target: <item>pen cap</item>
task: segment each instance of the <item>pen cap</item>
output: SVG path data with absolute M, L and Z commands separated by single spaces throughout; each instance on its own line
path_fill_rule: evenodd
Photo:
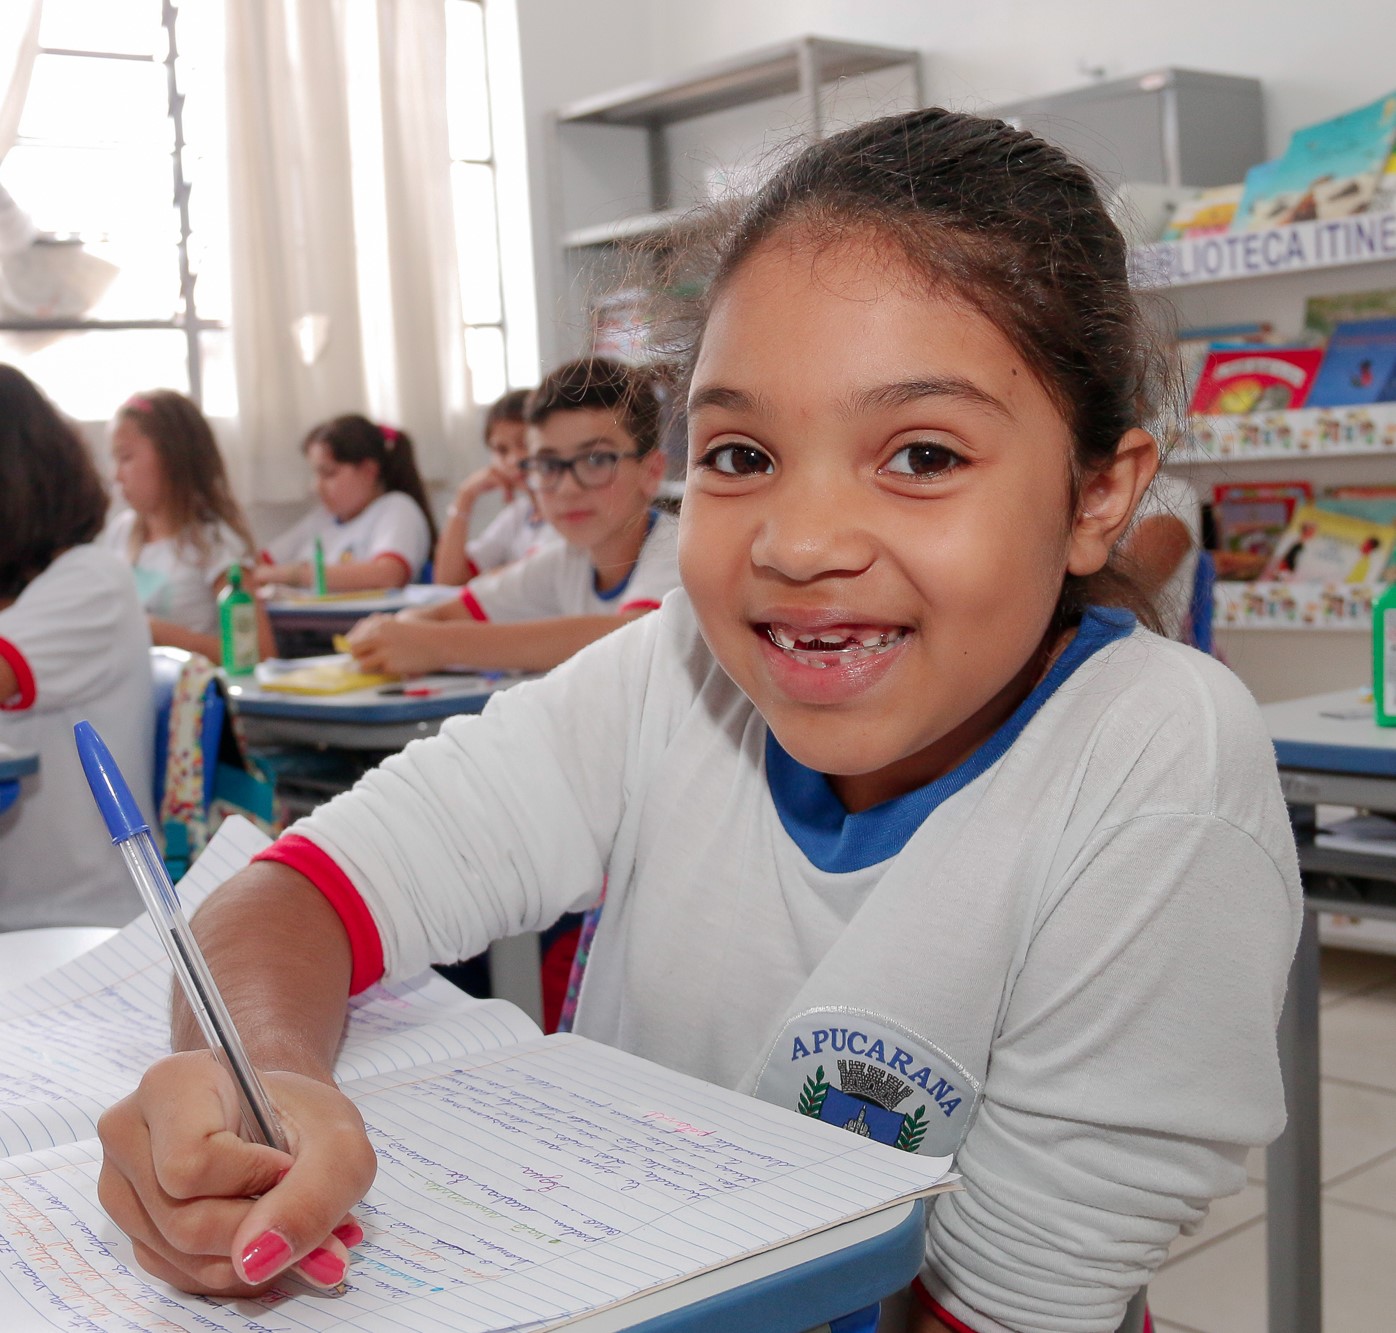
M 74 727 L 75 739 L 82 768 L 114 843 L 120 843 L 140 833 L 149 831 L 149 826 L 110 751 L 94 727 L 88 721 L 80 721 Z

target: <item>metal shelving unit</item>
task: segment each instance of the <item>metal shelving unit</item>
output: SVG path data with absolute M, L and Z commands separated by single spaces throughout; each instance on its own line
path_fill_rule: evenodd
M 554 226 L 559 280 L 556 288 L 580 305 L 636 281 L 629 255 L 641 248 L 680 244 L 692 231 L 697 200 L 682 198 L 679 176 L 692 163 L 694 148 L 675 150 L 675 134 L 694 130 L 693 123 L 776 99 L 795 99 L 798 132 L 815 139 L 830 129 L 832 103 L 847 82 L 885 71 L 906 70 L 915 106 L 923 104 L 920 51 L 807 36 L 692 70 L 679 78 L 639 83 L 565 105 L 554 112 Z M 784 105 L 770 122 L 757 124 L 755 132 L 785 126 L 793 117 Z M 578 195 L 586 191 L 595 196 L 579 204 Z M 563 160 L 572 171 L 572 187 Z

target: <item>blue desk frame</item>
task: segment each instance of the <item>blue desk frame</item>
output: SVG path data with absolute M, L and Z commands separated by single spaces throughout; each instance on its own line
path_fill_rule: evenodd
M 442 675 L 425 677 L 409 685 L 440 691 L 427 697 L 382 694 L 376 688 L 335 695 L 295 695 L 266 690 L 254 683 L 229 680 L 228 692 L 241 719 L 250 745 L 287 744 L 360 751 L 397 751 L 413 740 L 435 734 L 451 716 L 479 713 L 495 692 L 518 682 L 522 676 L 493 674 L 489 676 Z
M 901 1217 L 889 1228 L 847 1246 L 713 1294 L 645 1318 L 646 1305 L 684 1301 L 686 1289 L 703 1278 L 690 1279 L 660 1293 L 577 1322 L 578 1333 L 624 1328 L 642 1333 L 801 1333 L 875 1304 L 908 1286 L 922 1266 L 925 1253 L 925 1200 L 888 1209 L 889 1217 Z

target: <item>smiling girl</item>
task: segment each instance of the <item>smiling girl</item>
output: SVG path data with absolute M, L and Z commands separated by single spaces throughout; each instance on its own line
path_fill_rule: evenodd
M 1147 611 L 1111 567 L 1112 552 L 1156 467 L 1143 336 L 1125 273 L 1125 247 L 1085 172 L 1048 144 L 999 123 L 931 109 L 858 127 L 807 148 L 760 192 L 730 236 L 698 326 L 689 386 L 690 468 L 679 537 L 685 592 L 536 683 L 499 694 L 482 718 L 452 723 L 307 819 L 212 899 L 198 920 L 215 971 L 233 988 L 275 1093 L 304 1134 L 294 1164 L 218 1131 L 235 1127 L 212 1062 L 173 1055 L 104 1121 L 114 1212 L 152 1271 L 198 1290 L 243 1291 L 321 1246 L 344 1268 L 331 1232 L 373 1176 L 373 1153 L 328 1076 L 348 991 L 481 950 L 496 935 L 538 928 L 608 892 L 576 1015 L 578 1032 L 918 1152 L 955 1153 L 966 1189 L 935 1199 L 910 1327 L 1111 1333 L 1176 1236 L 1199 1225 L 1211 1199 L 1242 1187 L 1247 1149 L 1274 1137 L 1284 1119 L 1274 1035 L 1301 909 L 1297 865 L 1268 740 L 1253 700 L 1221 665 L 1149 631 Z M 160 1195 L 150 1124 L 166 1154 L 205 1163 L 189 1192 L 217 1195 L 195 1219 Z M 206 1255 L 189 1256 L 175 1240 L 198 1222 Z M 182 1015 L 175 1043 L 198 1042 Z
M 436 538 L 425 488 L 415 463 L 412 441 L 406 433 L 351 413 L 322 423 L 310 431 L 301 447 L 311 467 L 318 505 L 302 520 L 267 546 L 271 561 L 254 571 L 257 584 L 311 588 L 314 584 L 313 552 L 318 539 L 324 551 L 327 591 L 404 587 L 420 573 Z

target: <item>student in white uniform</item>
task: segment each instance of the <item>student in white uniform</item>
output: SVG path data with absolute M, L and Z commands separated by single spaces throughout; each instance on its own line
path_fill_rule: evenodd
M 0 366 L 0 744 L 39 755 L 39 772 L 23 780 L 20 798 L 0 816 L 0 931 L 58 925 L 123 925 L 140 911 L 140 902 L 91 796 L 76 754 L 72 727 L 79 720 L 89 720 L 106 740 L 144 809 L 150 810 L 154 735 L 149 632 L 126 561 L 96 543 L 108 500 L 84 443 L 31 383 L 11 366 Z
M 302 446 L 312 468 L 318 505 L 307 516 L 267 546 L 270 562 L 255 570 L 257 584 L 310 588 L 314 586 L 314 548 L 319 538 L 324 554 L 328 592 L 405 586 L 420 574 L 436 538 L 426 491 L 415 462 L 412 440 L 406 433 L 351 413 L 313 427 Z
M 460 586 L 483 573 L 524 558 L 561 539 L 542 516 L 520 465 L 528 454 L 525 417 L 526 390 L 514 390 L 502 396 L 488 409 L 484 429 L 486 448 L 492 456 L 492 462 L 463 479 L 450 506 L 438 540 L 433 565 L 433 582 L 447 586 Z M 477 538 L 468 538 L 474 507 L 481 498 L 496 490 L 503 492 L 505 503 L 500 511 Z
M 1266 730 L 1246 690 L 1219 662 L 1159 636 L 1111 558 L 1159 457 L 1149 420 L 1148 341 L 1127 280 L 1126 249 L 1088 174 L 1053 146 L 1000 123 L 931 108 L 858 126 L 811 145 L 779 169 L 738 220 L 708 285 L 688 380 L 689 472 L 681 519 L 682 588 L 663 607 L 392 759 L 310 817 L 210 899 L 196 925 L 276 1098 L 300 1132 L 293 1161 L 236 1140 L 237 1112 L 222 1072 L 200 1052 L 169 1057 L 104 1121 L 109 1209 L 153 1272 L 200 1291 L 257 1288 L 306 1255 L 322 1280 L 345 1272 L 344 1218 L 373 1177 L 373 1149 L 330 1073 L 348 992 L 542 925 L 607 893 L 576 1016 L 578 1032 L 917 1152 L 954 1153 L 966 1188 L 933 1201 L 909 1328 L 1114 1333 L 1130 1298 L 1214 1198 L 1244 1186 L 1246 1152 L 1277 1135 L 1285 1117 L 1274 1035 L 1302 909 L 1298 867 Z M 161 1195 L 151 1133 L 180 1170 L 182 1203 Z M 198 1030 L 181 1012 L 175 1043 L 197 1048 Z
M 648 374 L 604 358 L 570 362 L 551 372 L 527 402 L 529 453 L 521 465 L 542 515 L 564 539 L 529 557 L 471 581 L 456 601 L 363 620 L 348 636 L 354 655 L 364 669 L 409 674 L 460 664 L 486 669 L 547 670 L 632 618 L 654 609 L 679 582 L 675 521 L 651 508 L 663 476 L 664 460 L 659 446 L 660 402 Z
M 218 595 L 228 583 L 228 571 L 235 565 L 249 570 L 256 562 L 255 546 L 247 520 L 233 495 L 213 432 L 199 408 L 185 396 L 167 389 L 135 394 L 117 411 L 110 436 L 116 483 L 127 508 L 110 518 L 101 541 L 132 565 L 154 643 L 197 652 L 217 663 L 220 657 Z M 270 621 L 259 602 L 259 634 L 263 656 L 275 654 Z

